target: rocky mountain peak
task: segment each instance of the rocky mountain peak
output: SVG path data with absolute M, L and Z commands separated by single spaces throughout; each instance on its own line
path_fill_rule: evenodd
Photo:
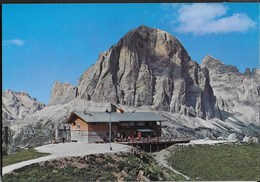
M 245 72 L 244 73 L 245 76 L 251 76 L 252 74 L 251 70 L 249 69 L 251 68 L 246 68 Z
M 256 107 L 258 103 L 260 95 L 260 87 L 259 83 L 260 77 L 257 73 L 257 69 L 253 69 L 252 72 L 247 67 L 244 73 L 240 73 L 236 67 L 231 65 L 226 65 L 220 61 L 210 56 L 206 56 L 202 62 L 202 67 L 206 67 L 210 72 L 210 76 L 211 80 L 210 83 L 213 88 L 214 94 L 217 99 L 217 105 L 220 110 L 221 119 L 225 119 L 227 116 L 227 112 L 229 115 L 234 114 L 234 116 L 238 118 L 243 118 L 240 120 L 246 120 L 252 122 L 256 122 L 259 115 L 257 107 Z M 248 111 L 245 113 L 240 113 L 241 108 Z M 250 116 L 251 118 L 247 117 Z
M 29 94 L 28 93 L 23 91 L 19 92 L 13 91 L 8 89 L 1 94 L 4 96 L 9 96 L 7 95 L 14 96 L 25 96 L 29 98 L 31 98 Z
M 184 53 L 183 58 L 186 57 L 189 59 L 184 59 L 181 61 L 189 61 L 190 59 L 187 52 L 181 44 L 180 41 L 173 36 L 167 32 L 162 30 L 148 27 L 144 25 L 141 25 L 141 26 L 131 31 L 130 31 L 121 39 L 117 45 L 118 46 L 129 49 L 129 50 L 134 52 L 138 52 L 145 56 L 144 52 L 147 52 L 147 54 L 152 54 L 156 53 L 165 58 L 172 58 L 176 53 L 184 51 L 182 52 Z M 146 57 L 142 57 L 143 60 L 150 61 L 144 58 Z
M 49 105 L 51 105 L 62 104 L 67 103 L 71 101 L 77 97 L 78 93 L 78 89 L 71 84 L 66 82 L 64 83 L 59 82 L 55 82 L 53 87 L 52 90 L 51 96 L 49 101 Z
M 197 116 L 206 117 L 213 117 L 215 112 L 214 103 L 215 102 L 213 93 L 209 83 L 209 77 L 207 69 L 201 68 L 197 63 L 192 61 L 187 52 L 180 42 L 175 37 L 164 31 L 144 26 L 141 26 L 128 32 L 119 42 L 103 53 L 101 53 L 95 65 L 88 69 L 81 77 L 79 81 L 79 94 L 80 98 L 100 102 L 115 102 L 137 107 L 144 105 L 149 105 L 153 108 Z
M 202 62 L 201 65 L 203 67 L 205 67 L 212 72 L 223 74 L 226 73 L 239 73 L 239 71 L 236 66 L 230 65 L 225 65 L 224 63 L 217 59 L 211 56 L 205 56 L 205 57 Z
M 218 67 L 219 66 L 224 65 L 224 63 L 214 57 L 210 55 L 206 55 L 208 56 L 205 56 L 201 64 L 203 67 L 207 67 L 209 69 L 214 69 Z
M 36 99 L 31 97 L 28 93 L 24 92 L 17 92 L 9 90 L 5 90 L 7 91 L 2 92 L 2 117 L 3 121 L 12 122 L 25 118 L 28 114 L 31 114 L 45 107 L 45 104 L 42 103 L 37 101 Z

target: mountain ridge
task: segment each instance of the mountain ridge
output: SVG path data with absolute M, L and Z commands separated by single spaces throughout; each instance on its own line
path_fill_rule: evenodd
M 5 125 L 6 124 L 12 122 L 17 122 L 17 121 L 25 118 L 26 116 L 42 109 L 46 106 L 42 103 L 37 101 L 37 99 L 31 97 L 28 93 L 24 92 L 17 92 L 9 90 L 5 90 L 7 91 L 2 92 L 2 122 L 3 120 Z

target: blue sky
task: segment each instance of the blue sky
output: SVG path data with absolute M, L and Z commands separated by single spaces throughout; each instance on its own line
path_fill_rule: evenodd
M 155 3 L 143 4 L 128 4 L 123 4 L 8 4 L 2 5 L 2 69 L 3 90 L 10 89 L 16 91 L 23 91 L 27 92 L 38 100 L 47 103 L 50 96 L 52 87 L 55 81 L 69 82 L 76 86 L 79 78 L 88 67 L 95 63 L 100 52 L 105 51 L 111 46 L 119 41 L 120 38 L 130 30 L 136 28 L 141 25 L 145 25 L 167 31 L 180 40 L 188 52 L 192 59 L 201 63 L 202 59 L 207 55 L 211 55 L 219 59 L 226 64 L 232 64 L 237 66 L 242 73 L 246 67 L 253 68 L 259 68 L 259 4 L 253 3 L 185 4 L 159 4 Z

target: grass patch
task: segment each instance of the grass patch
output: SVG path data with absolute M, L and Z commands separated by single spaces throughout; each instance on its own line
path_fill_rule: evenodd
M 36 149 L 30 148 L 32 149 L 23 150 L 16 153 L 13 153 L 6 156 L 3 156 L 3 166 L 7 166 L 13 164 L 28 160 L 37 158 L 48 155 L 50 154 L 46 153 L 40 153 L 35 150 Z
M 241 180 L 248 181 L 246 180 L 255 181 L 259 180 L 260 171 L 259 170 L 259 159 L 260 149 L 259 145 L 254 144 L 246 145 L 233 145 L 221 144 L 223 145 L 208 146 L 200 146 L 177 148 L 173 149 L 170 156 L 168 160 L 172 167 L 185 174 L 193 180 L 215 180 L 234 181 Z

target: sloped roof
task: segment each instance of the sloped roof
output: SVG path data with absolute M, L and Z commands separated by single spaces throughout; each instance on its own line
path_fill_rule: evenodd
M 152 112 L 137 112 L 131 113 L 133 112 L 128 112 L 120 113 L 112 112 L 111 115 L 111 122 L 125 122 L 132 121 L 136 122 L 145 121 L 164 121 L 167 120 L 163 118 L 159 115 Z M 83 120 L 87 122 L 109 122 L 110 120 L 110 113 L 106 112 L 85 112 L 74 111 L 71 115 L 68 120 L 68 124 L 69 123 L 73 114 L 78 116 L 79 117 Z

